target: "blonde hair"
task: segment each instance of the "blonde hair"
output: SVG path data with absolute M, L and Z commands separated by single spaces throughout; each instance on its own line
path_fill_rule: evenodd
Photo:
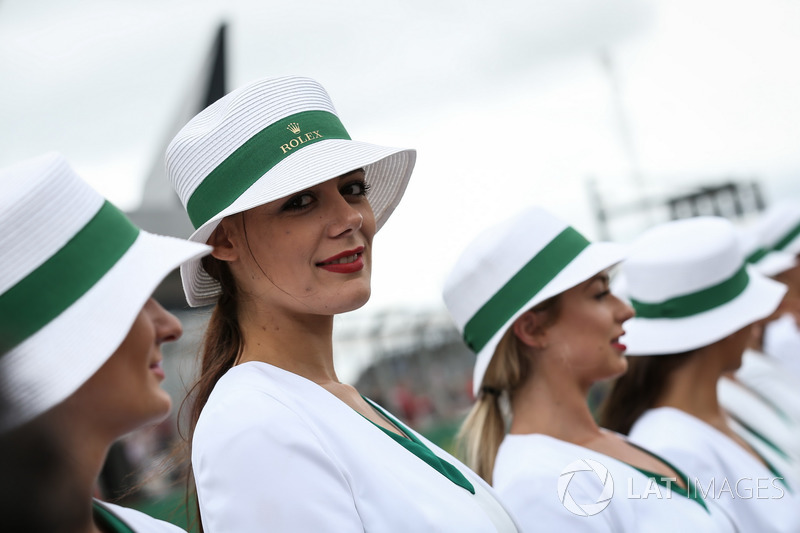
M 457 445 L 465 459 L 466 464 L 491 485 L 495 460 L 500 446 L 504 438 L 512 416 L 511 405 L 515 391 L 528 380 L 531 371 L 530 348 L 523 348 L 511 325 L 498 343 L 482 381 L 476 402 L 468 414 L 456 437 Z M 545 329 L 557 320 L 560 310 L 559 294 L 539 303 L 530 310 L 536 313 L 546 313 L 537 328 Z
M 466 464 L 491 485 L 496 455 L 506 432 L 506 428 L 510 413 L 500 403 L 504 401 L 510 401 L 511 394 L 527 377 L 529 364 L 527 359 L 522 356 L 518 339 L 510 327 L 499 342 L 485 375 L 476 401 L 460 429 L 456 438 L 458 445 L 466 459 Z M 508 394 L 507 398 L 500 397 Z

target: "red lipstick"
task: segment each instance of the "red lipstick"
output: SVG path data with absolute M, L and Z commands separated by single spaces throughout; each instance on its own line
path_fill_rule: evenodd
M 316 263 L 317 266 L 330 272 L 347 274 L 357 272 L 363 269 L 364 265 L 362 257 L 364 248 L 365 247 L 361 246 L 355 249 L 342 252 L 320 262 Z

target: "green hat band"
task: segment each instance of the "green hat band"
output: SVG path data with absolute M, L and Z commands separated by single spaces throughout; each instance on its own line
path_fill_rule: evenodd
M 202 182 L 192 194 L 187 203 L 187 212 L 195 230 L 229 206 L 254 183 L 280 162 L 308 145 L 327 139 L 351 139 L 338 117 L 330 112 L 316 110 L 296 113 L 272 124 L 254 135 L 215 168 Z
M 733 276 L 714 286 L 689 294 L 669 299 L 659 303 L 646 303 L 631 299 L 631 303 L 636 313 L 637 318 L 644 318 L 651 319 L 666 318 L 671 319 L 692 316 L 718 307 L 731 301 L 742 293 L 750 282 L 745 266 L 742 266 Z
M 529 301 L 591 243 L 577 231 L 568 226 L 527 263 L 496 293 L 491 297 L 465 325 L 463 336 L 465 343 L 477 354 L 511 317 Z
M 755 264 L 766 256 L 770 252 L 767 249 L 760 247 L 747 256 L 746 262 L 750 264 Z
M 68 308 L 87 292 L 109 271 L 133 244 L 139 233 L 139 229 L 131 223 L 123 213 L 106 201 L 96 215 L 56 253 L 41 265 L 0 296 L 0 355 L 5 354 L 46 325 Z
M 773 249 L 779 251 L 784 250 L 794 239 L 800 235 L 800 223 L 793 228 L 781 239 L 773 246 Z

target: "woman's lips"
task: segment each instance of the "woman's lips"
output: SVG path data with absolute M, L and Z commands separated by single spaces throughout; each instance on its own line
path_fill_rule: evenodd
M 336 273 L 352 273 L 360 271 L 365 267 L 362 258 L 364 246 L 352 250 L 348 250 L 335 255 L 323 261 L 317 263 L 317 266 L 328 271 Z
M 162 365 L 162 361 L 157 361 L 159 362 L 154 363 L 149 366 L 150 371 L 152 372 L 161 380 L 165 379 L 165 374 Z
M 619 342 L 619 338 L 615 338 L 617 339 L 613 339 L 611 343 L 613 347 L 617 350 L 621 352 L 625 352 L 627 350 L 627 346 L 626 345 Z

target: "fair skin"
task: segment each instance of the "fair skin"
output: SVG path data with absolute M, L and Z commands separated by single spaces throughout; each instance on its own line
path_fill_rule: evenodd
M 176 340 L 183 334 L 180 322 L 150 297 L 137 316 L 125 339 L 104 365 L 72 395 L 40 417 L 41 422 L 53 430 L 74 477 L 74 488 L 82 492 L 90 509 L 95 485 L 112 443 L 129 432 L 164 419 L 171 409 L 171 397 L 160 387 L 163 380 L 161 344 Z M 78 532 L 97 533 L 101 531 L 91 519 L 91 513 L 87 511 L 87 523 Z
M 626 371 L 625 347 L 618 342 L 624 332 L 623 323 L 633 316 L 633 309 L 610 293 L 608 275 L 604 272 L 566 291 L 559 296 L 560 311 L 554 323 L 546 324 L 543 314 L 530 310 L 517 319 L 512 327 L 531 360 L 531 371 L 528 378 L 513 394 L 511 434 L 543 434 L 597 451 L 634 466 L 677 479 L 677 473 L 653 456 L 632 445 L 615 433 L 600 428 L 595 421 L 587 402 L 587 395 L 592 384 L 619 376 Z M 685 487 L 685 483 L 678 479 L 678 484 Z
M 334 315 L 360 308 L 370 297 L 372 239 L 376 231 L 375 217 L 365 194 L 364 171 L 359 169 L 283 198 L 223 219 L 208 242 L 214 247 L 213 256 L 228 263 L 240 295 L 238 313 L 243 342 L 243 350 L 236 363 L 259 362 L 273 365 L 311 380 L 375 423 L 392 431 L 400 432 L 365 401 L 354 387 L 339 382 L 333 363 L 332 332 Z
M 697 350 L 687 362 L 673 372 L 667 384 L 666 390 L 655 406 L 660 407 L 666 406 L 680 409 L 705 422 L 726 435 L 763 464 L 763 459 L 750 445 L 731 429 L 728 422 L 729 417 L 719 403 L 717 393 L 717 382 L 723 375 L 735 380 L 734 372 L 741 366 L 743 353 L 752 336 L 752 326 L 747 326 L 721 340 Z

